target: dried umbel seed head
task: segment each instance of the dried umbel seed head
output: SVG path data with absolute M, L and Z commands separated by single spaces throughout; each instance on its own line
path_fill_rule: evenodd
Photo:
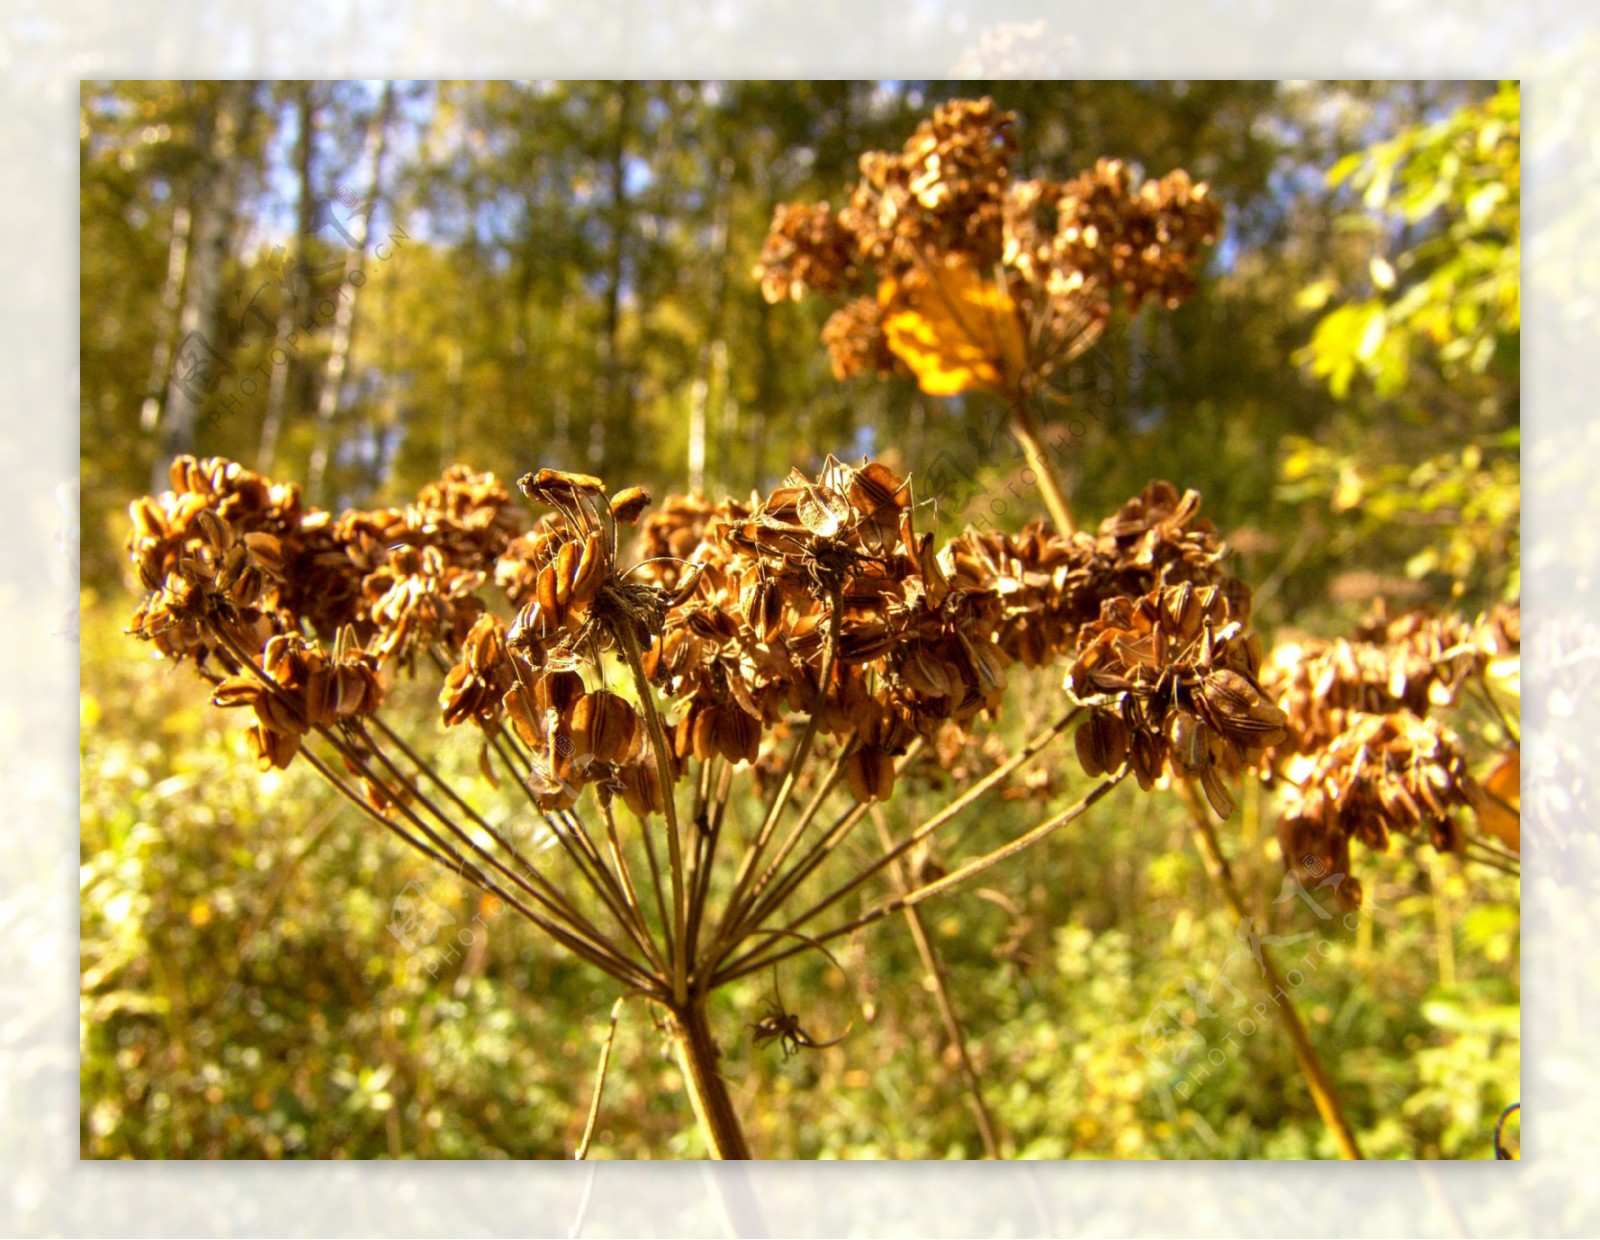
M 1134 189 L 1127 165 L 1115 160 L 1099 160 L 1094 169 L 1065 184 L 1057 202 L 1058 228 L 1052 251 L 1052 278 L 1102 290 L 1105 296 L 1119 288 L 1135 311 L 1145 299 L 1155 299 L 1171 309 L 1192 294 L 1201 248 L 1215 242 L 1221 230 L 1221 213 L 1204 184 L 1194 184 L 1182 169 Z
M 568 668 L 621 642 L 639 642 L 658 633 L 668 599 L 654 585 L 628 582 L 618 568 L 617 522 L 636 522 L 650 498 L 642 488 L 628 488 L 608 501 L 602 481 L 591 476 L 545 469 L 519 479 L 519 486 L 533 501 L 556 508 L 560 518 L 546 520 L 541 530 L 512 544 L 496 566 L 496 577 L 522 606 L 507 635 L 508 645 L 533 666 Z
M 833 296 L 852 289 L 861 278 L 857 262 L 859 243 L 854 233 L 840 221 L 826 202 L 811 204 L 779 204 L 754 273 L 769 304 L 791 299 L 798 300 L 811 291 Z
M 1474 628 L 1458 618 L 1420 609 L 1391 619 L 1380 603 L 1372 616 L 1359 627 L 1353 639 L 1311 639 L 1277 645 L 1263 671 L 1263 682 L 1274 692 L 1290 716 L 1291 751 L 1313 754 L 1346 729 L 1350 713 L 1385 714 L 1402 711 L 1424 717 L 1433 708 L 1451 705 L 1465 680 L 1482 672 L 1490 658 L 1485 628 Z
M 461 660 L 447 671 L 439 699 L 444 725 L 449 728 L 470 721 L 493 727 L 504 716 L 503 700 L 516 678 L 506 641 L 506 625 L 491 613 L 479 617 L 463 642 Z
M 297 752 L 306 732 L 375 713 L 383 701 L 384 685 L 376 657 L 358 646 L 351 632 L 343 634 L 332 658 L 317 644 L 293 633 L 269 638 L 261 654 L 262 677 L 252 673 L 239 673 L 216 684 L 212 704 L 225 708 L 252 707 L 258 719 L 247 735 L 261 770 L 286 767 Z
M 1155 483 L 1091 536 L 965 534 L 941 550 L 914 528 L 910 481 L 880 461 L 851 467 L 830 458 L 814 478 L 795 471 L 775 492 L 746 504 L 671 497 L 649 517 L 639 488 L 610 495 L 599 478 L 544 469 L 523 477 L 522 491 L 556 510 L 523 532 L 493 478 L 455 469 L 404 508 L 329 514 L 300 510 L 294 494 L 222 463 L 182 473 L 202 489 L 135 504 L 135 558 L 161 585 L 139 618 L 147 637 L 222 661 L 218 702 L 257 710 L 255 745 L 264 762 L 286 763 L 309 731 L 337 729 L 346 748 L 366 743 L 357 722 L 382 700 L 377 666 L 438 666 L 443 726 L 476 725 L 491 742 L 522 747 L 520 769 L 544 809 L 568 808 L 590 784 L 650 814 L 667 803 L 658 760 L 676 781 L 692 761 L 724 761 L 758 774 L 782 769 L 781 740 L 813 717 L 819 745 L 845 748 L 844 783 L 865 800 L 890 796 L 898 757 L 912 745 L 999 709 L 1015 659 L 1036 663 L 1075 652 L 1075 692 L 1100 694 L 1078 743 L 1087 768 L 1108 774 L 1127 762 L 1147 784 L 1174 766 L 1201 779 L 1220 806 L 1218 772 L 1274 736 L 1273 707 L 1259 695 L 1257 649 L 1238 629 L 1248 595 L 1216 572 L 1222 545 L 1197 514 L 1198 498 Z M 638 706 L 607 688 L 602 654 L 631 638 L 648 688 L 663 695 L 664 755 L 652 754 Z M 330 662 L 309 635 L 328 613 L 305 602 L 306 582 L 341 590 L 341 645 Z M 625 571 L 618 563 L 617 524 L 639 520 L 641 564 Z M 518 609 L 508 624 L 482 598 L 492 580 Z
M 881 378 L 904 371 L 904 365 L 891 348 L 883 327 L 884 310 L 876 298 L 860 297 L 846 302 L 829 317 L 824 326 L 821 338 L 828 355 L 835 379 L 846 380 L 864 372 Z
M 1303 882 L 1349 871 L 1349 843 L 1353 839 L 1378 852 L 1386 849 L 1393 830 L 1409 836 L 1425 830 L 1428 841 L 1439 851 L 1459 851 L 1463 837 L 1453 813 L 1483 804 L 1481 791 L 1468 773 L 1462 747 L 1456 736 L 1438 722 L 1401 711 L 1382 715 L 1351 712 L 1345 729 L 1318 754 L 1296 756 L 1283 769 L 1288 794 L 1279 833 L 1286 866 Z
M 1286 715 L 1266 696 L 1256 679 L 1260 664 L 1260 641 L 1235 620 L 1229 595 L 1218 587 L 1185 584 L 1154 590 L 1140 599 L 1112 598 L 1104 604 L 1101 619 L 1079 630 L 1077 656 L 1066 676 L 1068 694 L 1094 712 L 1077 734 L 1079 760 L 1092 777 L 1120 766 L 1124 753 L 1141 787 L 1152 788 L 1169 766 L 1181 776 L 1198 776 L 1214 810 L 1226 818 L 1234 804 L 1222 777 L 1254 762 L 1286 736 Z
M 625 698 L 605 690 L 586 691 L 582 677 L 571 671 L 551 671 L 538 676 L 530 685 L 520 680 L 503 696 L 505 715 L 531 755 L 528 785 L 540 807 L 548 812 L 572 807 L 590 783 L 613 784 L 620 779 L 626 796 L 627 778 L 619 773 L 619 765 L 639 759 L 644 728 L 635 709 Z
M 1016 115 L 999 110 L 989 98 L 955 101 L 938 106 L 931 118 L 922 122 L 899 153 L 870 152 L 860 159 L 862 176 L 840 216 L 841 223 L 858 238 L 861 252 L 873 261 L 910 265 L 911 246 L 967 254 L 985 265 L 999 258 L 1000 205 L 1015 147 L 1012 129 Z
M 1179 171 L 1138 186 L 1125 164 L 1104 160 L 1071 182 L 1013 180 L 1015 116 L 982 99 L 953 101 L 939 106 L 897 152 L 870 151 L 860 158 L 861 178 L 836 216 L 825 203 L 779 206 L 755 273 L 768 301 L 795 299 L 814 289 L 846 304 L 829 320 L 822 336 L 838 378 L 910 370 L 929 394 L 950 395 L 982 386 L 1014 393 L 1046 379 L 1098 340 L 1120 295 L 1134 311 L 1148 298 L 1173 307 L 1193 293 L 1202 250 L 1220 235 L 1221 213 L 1206 187 Z M 877 279 L 877 297 L 865 296 L 869 274 Z

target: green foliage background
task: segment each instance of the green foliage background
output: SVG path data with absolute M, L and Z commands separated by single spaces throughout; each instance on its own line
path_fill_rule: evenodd
M 1062 177 L 1108 154 L 1209 179 L 1226 206 L 1229 232 L 1193 300 L 1174 314 L 1149 310 L 1083 364 L 1105 415 L 1076 446 L 1069 481 L 1082 516 L 1097 520 L 1153 476 L 1198 488 L 1257 591 L 1265 633 L 1340 632 L 1376 592 L 1474 610 L 1517 591 L 1518 437 L 1516 90 L 1486 84 L 1072 83 L 412 84 L 401 87 L 375 234 L 408 236 L 369 271 L 335 423 L 327 502 L 393 502 L 456 458 L 510 477 L 540 465 L 575 466 L 664 492 L 685 486 L 689 407 L 707 402 L 707 487 L 743 491 L 821 457 L 873 451 L 913 472 L 986 428 L 978 403 L 933 402 L 900 384 L 837 385 L 816 342 L 822 306 L 763 307 L 748 276 L 775 201 L 840 195 L 861 149 L 897 146 L 933 99 L 987 92 L 1018 112 L 1028 166 Z M 258 777 L 231 722 L 207 705 L 187 669 L 166 668 L 120 632 L 135 598 L 119 562 L 123 511 L 171 449 L 225 454 L 301 479 L 322 432 L 313 414 L 329 339 L 313 332 L 290 377 L 282 435 L 265 444 L 263 407 L 249 404 L 180 443 L 139 423 L 162 315 L 173 206 L 194 188 L 195 128 L 220 84 L 86 83 L 83 93 L 82 1153 L 86 1157 L 570 1157 L 582 1129 L 613 992 L 532 932 L 365 828 L 303 767 Z M 1026 1157 L 1331 1157 L 1335 1152 L 1275 1026 L 1239 1032 L 1265 994 L 1170 799 L 1123 789 L 1085 821 L 963 895 L 925 906 L 1008 1154 Z M 1278 949 L 1285 970 L 1312 952 L 1294 996 L 1370 1157 L 1488 1158 L 1494 1117 L 1518 1096 L 1518 884 L 1407 848 L 1359 861 L 1374 911 L 1354 931 L 1276 897 L 1281 881 L 1269 794 L 1253 789 L 1222 834 L 1271 934 L 1312 937 Z M 753 1147 L 767 1157 L 971 1157 L 982 1153 L 969 1107 L 904 925 L 888 920 L 840 955 L 850 978 L 803 958 L 782 973 L 783 998 L 819 1037 L 851 1029 L 838 1047 L 788 1058 L 748 1036 L 773 980 L 752 978 L 712 1012 Z M 230 206 L 224 299 L 265 285 L 296 210 L 296 82 L 252 87 Z M 594 1151 L 602 1157 L 698 1156 L 703 1148 L 662 1037 L 638 1005 L 624 1008 Z M 364 177 L 361 150 L 378 102 L 370 83 L 318 84 L 309 184 L 321 199 Z M 460 926 L 488 923 L 458 955 L 411 950 L 389 932 L 394 905 L 413 881 Z M 973 845 L 1037 821 L 1040 797 L 1072 798 L 1077 771 L 1060 761 L 1049 788 L 981 814 Z M 1014 741 L 1057 708 L 1059 672 L 1019 683 L 1003 731 Z M 993 496 L 1011 480 L 1005 454 L 977 462 Z M 1149 1056 L 1164 1011 L 1193 1031 Z M 1206 1017 L 1183 989 L 1221 974 Z M 266 342 L 240 337 L 229 356 L 254 366 Z M 322 232 L 307 253 L 324 265 L 344 252 Z

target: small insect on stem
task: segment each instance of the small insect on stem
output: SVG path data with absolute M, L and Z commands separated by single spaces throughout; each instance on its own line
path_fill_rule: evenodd
M 844 1036 L 825 1042 L 818 1042 L 803 1028 L 797 1015 L 786 1010 L 781 997 L 775 965 L 773 971 L 774 997 L 767 1000 L 762 1016 L 749 1026 L 753 1032 L 753 1042 L 759 1049 L 775 1040 L 780 1041 L 786 1059 L 801 1049 L 824 1049 L 837 1044 Z
M 780 1040 L 786 1059 L 802 1047 L 815 1048 L 817 1044 L 801 1026 L 798 1016 L 783 1009 L 780 1003 L 768 999 L 766 1010 L 760 1019 L 749 1026 L 754 1032 L 753 1041 L 757 1047 L 762 1047 L 774 1040 Z

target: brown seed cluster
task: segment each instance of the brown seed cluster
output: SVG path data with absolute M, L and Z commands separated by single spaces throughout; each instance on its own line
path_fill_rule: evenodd
M 1414 836 L 1421 828 L 1436 850 L 1460 852 L 1465 836 L 1452 811 L 1483 806 L 1482 793 L 1468 773 L 1460 740 L 1429 713 L 1454 704 L 1468 679 L 1483 672 L 1491 657 L 1513 651 L 1520 640 L 1520 611 L 1500 607 L 1475 626 L 1458 617 L 1421 609 L 1392 618 L 1380 604 L 1349 639 L 1289 641 L 1274 648 L 1261 679 L 1287 712 L 1287 735 L 1267 760 L 1273 777 L 1285 785 L 1285 811 L 1277 829 L 1286 867 L 1304 883 L 1349 874 L 1349 844 L 1356 839 L 1375 850 L 1386 849 L 1391 831 Z M 1352 879 L 1338 890 L 1343 900 L 1359 903 L 1361 887 Z
M 1221 226 L 1220 210 L 1203 183 L 1197 184 L 1181 169 L 1135 186 L 1130 170 L 1122 161 L 1101 159 L 1093 169 L 1066 183 L 1055 198 L 1056 225 L 1047 240 L 1021 232 L 1007 239 L 1008 247 L 1034 245 L 1030 261 L 1049 272 L 1046 283 L 1056 298 L 1074 295 L 1079 283 L 1104 290 L 1120 289 L 1134 311 L 1148 298 L 1172 309 L 1195 292 L 1193 275 L 1203 248 L 1216 242 Z M 1050 200 L 1048 193 L 1037 196 L 1041 206 Z
M 843 225 L 828 203 L 778 205 L 762 255 L 761 291 L 769 303 L 800 299 L 812 291 L 831 296 L 853 287 L 859 278 L 855 232 Z
M 1118 769 L 1125 760 L 1143 788 L 1151 788 L 1169 770 L 1180 776 L 1197 776 L 1213 808 L 1224 818 L 1232 814 L 1233 800 L 1223 777 L 1257 761 L 1264 750 L 1286 737 L 1286 716 L 1267 696 L 1258 681 L 1262 649 L 1258 637 L 1245 633 L 1223 588 L 1183 584 L 1155 589 L 1141 598 L 1116 597 L 1105 602 L 1100 619 L 1079 631 L 1077 656 L 1066 674 L 1066 689 L 1093 711 L 1076 736 L 1079 760 L 1091 776 Z
M 1390 620 L 1381 613 L 1364 622 L 1350 639 L 1314 639 L 1279 644 L 1272 652 L 1263 676 L 1290 716 L 1292 745 L 1297 752 L 1315 752 L 1344 731 L 1351 713 L 1382 714 L 1406 711 L 1421 718 L 1433 707 L 1446 707 L 1453 703 L 1463 681 L 1486 664 L 1489 653 L 1474 638 L 1474 629 L 1458 618 L 1418 611 Z
M 1100 524 L 1096 531 L 1063 536 L 1034 523 L 1016 535 L 995 531 L 968 531 L 957 537 L 944 554 L 945 570 L 959 586 L 996 590 L 1005 602 L 998 641 L 1008 656 L 1032 668 L 1075 650 L 1079 629 L 1099 618 L 1104 604 L 1114 598 L 1138 598 L 1159 587 L 1184 583 L 1219 586 L 1242 621 L 1248 621 L 1249 589 L 1224 573 L 1220 566 L 1227 549 L 1209 521 L 1199 516 L 1200 496 L 1191 490 L 1181 495 L 1168 482 L 1155 481 Z
M 893 786 L 893 757 L 946 719 L 964 720 L 999 703 L 1007 660 L 994 641 L 995 599 L 991 591 L 949 591 L 929 536 L 914 533 L 909 483 L 878 462 L 852 469 L 830 459 L 816 479 L 793 473 L 784 486 L 748 509 L 731 505 L 706 522 L 688 561 L 694 580 L 670 612 L 647 665 L 654 681 L 684 706 L 674 731 L 676 759 L 756 761 L 764 737 L 789 711 L 810 714 L 815 707 L 821 732 L 854 745 L 845 772 L 862 799 L 885 799 Z M 640 573 L 647 578 L 660 570 L 647 560 Z
M 385 688 L 377 655 L 358 648 L 349 629 L 341 637 L 332 656 L 299 634 L 281 634 L 268 639 L 261 654 L 261 676 L 249 673 L 234 674 L 217 685 L 211 701 L 219 707 L 252 707 L 258 720 L 246 734 L 261 770 L 287 767 L 310 729 L 374 713 L 382 703 Z
M 881 378 L 904 371 L 905 367 L 891 347 L 883 326 L 884 308 L 876 298 L 855 297 L 841 305 L 825 322 L 821 336 L 835 379 L 846 380 L 862 373 Z
M 1186 589 L 1177 662 L 1198 657 L 1203 627 L 1216 665 L 1255 670 L 1228 654 L 1249 594 L 1217 568 L 1224 549 L 1192 494 L 1155 482 L 1088 535 L 964 533 L 940 549 L 914 527 L 911 483 L 879 462 L 850 467 L 830 459 L 815 478 L 795 473 L 777 491 L 744 504 L 675 496 L 645 517 L 649 497 L 635 487 L 608 498 L 600 479 L 545 469 L 520 480 L 522 491 L 549 512 L 528 528 L 494 478 L 455 468 L 406 507 L 330 515 L 301 507 L 296 489 L 275 486 L 229 462 L 179 462 L 173 492 L 135 505 L 132 554 L 152 594 L 134 628 L 171 656 L 217 654 L 229 679 L 218 701 L 257 708 L 257 751 L 282 766 L 308 731 L 372 711 L 383 687 L 354 695 L 348 672 L 333 670 L 332 700 L 321 668 L 435 665 L 444 678 L 438 701 L 444 726 L 476 725 L 494 742 L 511 736 L 526 750 L 528 779 L 547 808 L 565 808 L 596 781 L 644 812 L 658 811 L 666 794 L 636 701 L 604 687 L 606 654 L 634 642 L 651 683 L 668 698 L 669 771 L 679 779 L 691 760 L 771 766 L 794 717 L 817 715 L 819 734 L 848 749 L 844 774 L 861 799 L 886 799 L 894 787 L 894 761 L 917 736 L 932 740 L 999 708 L 1010 663 L 1037 666 L 1080 649 L 1081 634 L 1103 622 L 1141 625 L 1143 595 Z M 1144 670 L 1129 679 L 1134 704 L 1114 711 L 1141 734 L 1138 771 L 1154 775 L 1145 751 L 1172 745 L 1167 711 L 1188 709 L 1231 744 L 1243 745 L 1239 708 L 1209 665 L 1173 672 L 1152 704 Z M 634 568 L 619 566 L 619 528 L 640 524 Z M 1097 723 L 1098 770 L 1112 770 L 1116 736 Z M 1190 767 L 1209 771 L 1205 732 Z M 499 592 L 515 612 L 503 620 L 491 595 Z M 332 634 L 340 640 L 331 664 L 322 646 Z
M 1106 159 L 1070 182 L 1013 179 L 1015 116 L 986 99 L 947 102 L 921 123 L 899 152 L 869 152 L 860 158 L 861 177 L 837 214 L 826 203 L 779 206 L 754 274 L 768 302 L 799 299 L 813 290 L 842 303 L 822 334 L 837 377 L 890 373 L 908 362 L 930 391 L 949 392 L 959 383 L 1001 388 L 1027 375 L 1039 380 L 1090 346 L 1104 328 L 1117 294 L 1135 311 L 1147 299 L 1172 308 L 1191 295 L 1203 250 L 1220 235 L 1221 214 L 1207 188 L 1180 170 L 1138 185 L 1126 163 Z M 887 319 L 908 314 L 932 335 L 964 337 L 939 342 L 943 355 L 974 350 L 986 358 L 963 365 L 964 379 L 951 380 L 947 363 L 916 359 L 910 343 L 885 329 Z M 1027 355 L 1020 365 L 1014 355 L 1026 342 Z M 975 300 L 985 308 L 979 313 L 962 301 Z M 942 372 L 929 387 L 928 370 Z
M 1353 839 L 1378 852 L 1387 849 L 1391 830 L 1411 834 L 1424 827 L 1432 846 L 1440 852 L 1459 852 L 1464 835 L 1452 811 L 1481 805 L 1481 794 L 1468 772 L 1459 740 L 1438 722 L 1400 710 L 1386 715 L 1355 714 L 1347 727 L 1318 754 L 1297 756 L 1288 763 L 1284 773 L 1291 790 L 1288 807 L 1277 828 L 1286 868 L 1309 888 L 1333 882 L 1341 901 L 1351 908 L 1360 906 L 1361 883 L 1351 875 L 1350 844 Z
M 130 555 L 148 594 L 130 629 L 170 658 L 192 660 L 221 706 L 253 710 L 248 744 L 262 769 L 287 766 L 312 732 L 335 738 L 374 806 L 393 809 L 393 794 L 376 783 L 366 722 L 386 702 L 384 667 L 438 669 L 443 726 L 473 725 L 506 756 L 546 811 L 568 810 L 591 784 L 645 816 L 662 813 L 676 786 L 698 762 L 744 766 L 758 784 L 784 766 L 784 740 L 804 718 L 842 763 L 846 785 L 864 802 L 892 795 L 897 761 L 919 737 L 955 771 L 973 765 L 972 723 L 999 710 L 1011 666 L 1067 662 L 1066 689 L 1089 713 L 1075 735 L 1079 763 L 1092 778 L 1128 769 L 1146 789 L 1170 776 L 1196 779 L 1219 815 L 1233 810 L 1228 780 L 1253 766 L 1285 789 L 1279 833 L 1287 866 L 1305 882 L 1347 872 L 1351 839 L 1381 849 L 1392 831 L 1421 832 L 1442 850 L 1462 847 L 1455 811 L 1482 802 L 1455 736 L 1426 714 L 1457 699 L 1465 681 L 1520 644 L 1520 613 L 1502 607 L 1474 626 L 1436 613 L 1375 614 L 1348 639 L 1281 645 L 1264 665 L 1259 639 L 1249 633 L 1250 590 L 1221 569 L 1225 549 L 1193 494 L 1156 481 L 1088 533 L 966 531 L 940 548 L 915 528 L 912 483 L 881 463 L 828 461 L 814 478 L 795 472 L 773 493 L 742 503 L 673 496 L 646 517 L 649 496 L 634 487 L 611 496 L 596 478 L 543 469 L 518 484 L 548 514 L 526 519 L 495 479 L 456 467 L 404 507 L 332 515 L 302 506 L 298 493 L 225 461 L 179 459 L 170 492 L 134 503 Z M 631 653 L 662 705 L 666 753 L 658 762 L 640 697 L 614 682 Z M 623 568 L 618 530 L 639 526 L 631 568 Z

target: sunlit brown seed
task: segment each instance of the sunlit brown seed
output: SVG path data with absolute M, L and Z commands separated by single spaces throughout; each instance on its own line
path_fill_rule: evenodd
M 679 606 L 693 595 L 699 586 L 703 575 L 703 565 L 691 563 L 685 566 L 678 583 L 669 600 L 669 606 Z
M 1201 697 L 1224 731 L 1245 738 L 1245 742 L 1254 748 L 1280 743 L 1287 738 L 1288 717 L 1280 708 L 1265 699 L 1252 683 L 1237 672 L 1224 668 L 1214 670 L 1207 675 L 1201 686 Z
M 362 667 L 346 664 L 336 668 L 334 713 L 337 717 L 344 718 L 372 712 L 379 704 L 379 693 L 375 674 Z
M 305 730 L 299 714 L 279 693 L 263 693 L 254 703 L 254 709 L 263 726 L 270 731 L 297 734 Z
M 1113 772 L 1122 765 L 1127 755 L 1128 733 L 1122 719 L 1109 711 L 1095 711 L 1086 722 L 1077 729 L 1074 739 L 1078 757 L 1085 774 L 1092 778 Z
M 507 634 L 507 645 L 514 650 L 524 651 L 537 647 L 544 636 L 543 610 L 537 602 L 530 602 L 519 610 Z
M 554 568 L 555 596 L 558 610 L 565 607 L 571 599 L 574 573 L 580 554 L 577 544 L 573 542 L 566 542 L 560 547 Z
M 324 664 L 313 669 L 308 676 L 304 692 L 307 725 L 312 727 L 323 726 L 332 721 L 337 697 L 336 677 L 332 674 L 333 670 Z
M 1209 760 L 1201 765 L 1200 775 L 1202 787 L 1211 806 L 1220 817 L 1226 820 L 1230 818 L 1235 807 L 1232 795 L 1224 782 L 1217 765 Z
M 1199 634 L 1204 611 L 1190 582 L 1163 591 L 1161 599 L 1161 616 L 1163 627 L 1168 633 L 1184 642 L 1191 641 Z
M 299 734 L 283 732 L 256 725 L 247 733 L 251 746 L 255 751 L 258 768 L 264 772 L 275 767 L 285 769 L 300 748 L 301 738 Z
M 610 504 L 615 519 L 620 522 L 631 525 L 635 523 L 651 501 L 650 493 L 642 486 L 633 486 L 620 491 L 611 497 Z
M 554 618 L 563 615 L 558 592 L 556 564 L 545 565 L 539 572 L 536 583 L 536 600 L 541 611 L 546 615 Z
M 1172 715 L 1167 725 L 1171 758 L 1176 769 L 1185 774 L 1195 774 L 1207 763 L 1206 728 L 1197 717 L 1189 712 L 1179 710 Z
M 850 500 L 856 508 L 870 515 L 886 508 L 903 509 L 909 505 L 909 490 L 902 479 L 891 469 L 879 462 L 869 462 L 851 473 Z
M 859 802 L 886 801 L 892 795 L 894 774 L 892 757 L 875 746 L 862 746 L 852 753 L 846 764 L 846 778 L 852 792 Z
M 843 530 L 850 516 L 849 504 L 841 495 L 827 487 L 807 487 L 796 500 L 796 515 L 801 525 L 812 534 L 822 538 L 831 538 Z
M 147 590 L 156 591 L 161 590 L 166 575 L 161 558 L 153 547 L 140 554 L 137 564 L 140 582 Z
M 255 564 L 274 578 L 282 578 L 285 565 L 282 543 L 277 537 L 269 533 L 259 531 L 244 534 L 243 542 Z
M 716 750 L 717 709 L 712 708 L 701 711 L 695 718 L 693 725 L 693 739 L 692 750 L 696 758 L 702 761 L 709 759 Z
M 242 574 L 234 584 L 229 593 L 229 598 L 235 607 L 241 609 L 253 607 L 259 602 L 263 587 L 260 573 L 252 568 Z
M 760 578 L 747 587 L 742 600 L 744 611 L 752 630 L 760 641 L 767 642 L 780 630 L 783 604 L 780 592 L 772 579 Z
M 572 502 L 580 495 L 604 495 L 604 486 L 600 479 L 589 475 L 542 468 L 536 473 L 526 474 L 518 480 L 518 487 L 530 500 L 559 508 Z
M 570 593 L 570 599 L 574 605 L 586 605 L 597 596 L 604 582 L 606 569 L 602 540 L 597 534 L 590 534 L 585 541 L 581 555 L 573 571 L 573 582 Z
M 585 696 L 574 706 L 572 714 L 573 741 L 579 752 L 591 754 L 596 760 L 609 762 L 618 761 L 628 756 L 637 736 L 638 718 L 631 705 L 618 695 L 602 690 Z
M 195 515 L 204 539 L 213 547 L 222 551 L 230 549 L 235 544 L 235 536 L 233 531 L 216 513 L 209 509 L 203 509 Z
M 238 675 L 227 679 L 216 686 L 212 698 L 213 705 L 227 708 L 253 705 L 264 692 L 263 686 L 252 677 Z
M 952 682 L 952 673 L 946 664 L 919 642 L 901 662 L 901 674 L 907 685 L 916 692 L 932 697 L 948 697 L 954 690 L 955 686 Z
M 502 698 L 502 705 L 515 730 L 523 743 L 531 748 L 538 746 L 541 742 L 534 712 L 528 699 L 528 695 L 520 685 L 513 685 Z
M 971 641 L 963 633 L 960 640 L 971 658 L 977 676 L 979 692 L 986 697 L 998 695 L 1006 688 L 1007 683 L 1005 655 L 991 641 Z
M 628 763 L 619 770 L 623 800 L 640 819 L 664 812 L 665 802 L 658 773 L 653 760 Z
M 893 633 L 884 624 L 867 624 L 841 636 L 839 654 L 841 660 L 846 663 L 863 663 L 878 658 L 893 648 L 895 641 Z
M 166 534 L 165 523 L 160 505 L 150 496 L 143 496 L 129 505 L 130 517 L 135 528 L 136 537 L 144 539 L 157 539 L 164 538 Z
M 1131 734 L 1130 765 L 1141 788 L 1146 791 L 1150 790 L 1161 776 L 1165 763 L 1166 754 L 1164 741 L 1156 734 L 1139 729 Z
M 715 741 L 718 750 L 729 762 L 754 761 L 758 754 L 761 730 L 758 722 L 744 710 L 734 705 L 726 705 L 716 710 Z

